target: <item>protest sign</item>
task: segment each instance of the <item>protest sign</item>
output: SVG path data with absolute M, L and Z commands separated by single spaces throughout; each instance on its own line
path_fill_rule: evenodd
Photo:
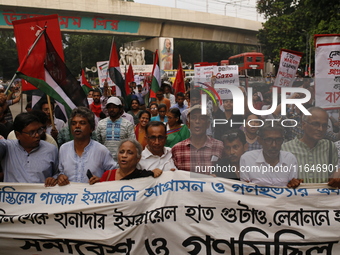
M 316 48 L 315 55 L 315 101 L 316 106 L 318 106 L 329 109 L 334 108 L 339 108 L 340 104 L 340 35 L 315 35 L 315 44 Z
M 263 254 L 267 255 L 310 254 L 335 254 L 340 251 L 339 239 L 340 213 L 340 190 L 331 189 L 326 185 L 310 186 L 306 184 L 295 189 L 268 187 L 182 171 L 165 172 L 158 178 L 151 177 L 134 180 L 106 182 L 93 185 L 74 183 L 66 186 L 45 188 L 43 184 L 0 183 L 0 249 L 3 254 L 113 254 L 214 254 Z
M 295 79 L 295 78 L 301 58 L 303 54 L 303 53 L 298 52 L 284 49 L 281 49 L 280 56 L 280 61 L 279 68 L 276 79 L 275 80 L 274 86 L 283 87 L 291 87 Z
M 239 82 L 238 67 L 237 65 L 228 65 L 224 66 L 215 66 L 214 69 L 215 82 L 215 86 L 232 85 L 239 86 Z M 230 89 L 224 88 L 217 88 L 216 90 L 222 100 L 225 99 L 230 99 L 232 98 Z

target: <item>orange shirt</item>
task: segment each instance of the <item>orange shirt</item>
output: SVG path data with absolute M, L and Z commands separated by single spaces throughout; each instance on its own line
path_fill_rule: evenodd
M 161 101 L 158 100 L 156 101 L 158 105 L 161 104 L 165 104 L 167 108 L 167 110 L 168 112 L 171 106 L 171 104 L 170 100 L 164 97 Z

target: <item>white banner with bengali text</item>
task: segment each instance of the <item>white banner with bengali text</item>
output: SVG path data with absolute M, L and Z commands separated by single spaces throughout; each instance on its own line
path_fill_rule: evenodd
M 292 87 L 298 68 L 303 53 L 288 50 L 282 49 L 281 51 L 280 58 L 280 62 L 278 71 L 277 76 L 274 83 L 274 86 L 281 87 Z
M 340 35 L 324 36 L 320 35 L 315 37 L 315 43 L 316 47 L 315 54 L 315 105 L 321 107 L 330 109 L 333 108 L 340 108 Z
M 305 184 L 295 189 L 267 187 L 220 178 L 216 178 L 182 171 L 165 172 L 158 178 L 151 177 L 134 180 L 106 182 L 93 185 L 73 183 L 63 187 L 58 186 L 46 188 L 41 184 L 0 183 L 0 254 L 47 254 L 129 254 L 133 255 L 156 254 L 226 254 L 231 255 L 254 254 L 273 255 L 304 254 L 340 254 L 340 190 L 330 188 L 325 184 L 314 186 Z

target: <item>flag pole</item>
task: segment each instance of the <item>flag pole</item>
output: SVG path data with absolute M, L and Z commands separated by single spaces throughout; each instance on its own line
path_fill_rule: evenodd
M 28 57 L 31 53 L 38 42 L 42 36 L 45 32 L 47 27 L 46 23 L 44 27 L 44 28 L 39 34 L 30 48 L 24 59 L 22 60 L 18 69 L 19 70 L 20 70 L 26 61 Z M 5 94 L 7 94 L 8 90 L 16 78 L 17 77 L 17 73 L 15 73 L 13 77 L 5 91 Z
M 110 62 L 112 51 L 113 46 L 112 48 L 114 41 L 114 37 L 113 37 L 111 45 L 110 53 L 109 57 L 108 70 L 107 68 L 106 82 L 108 77 L 109 74 Z
M 53 129 L 55 129 L 54 117 L 53 115 L 51 103 L 50 96 L 48 95 L 46 95 L 47 97 L 48 104 L 50 116 L 51 124 Z

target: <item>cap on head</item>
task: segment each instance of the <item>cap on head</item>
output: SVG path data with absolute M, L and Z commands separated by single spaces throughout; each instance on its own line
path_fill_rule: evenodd
M 117 97 L 110 97 L 107 102 L 106 106 L 110 105 L 108 104 L 113 104 L 119 106 L 117 105 L 122 105 L 121 100 Z
M 188 114 L 188 116 L 194 111 L 199 111 L 201 114 L 202 108 L 202 106 L 200 105 L 194 105 L 193 107 L 189 108 L 187 116 Z M 211 117 L 211 114 L 210 109 L 207 108 L 206 111 L 206 115 L 209 117 Z

